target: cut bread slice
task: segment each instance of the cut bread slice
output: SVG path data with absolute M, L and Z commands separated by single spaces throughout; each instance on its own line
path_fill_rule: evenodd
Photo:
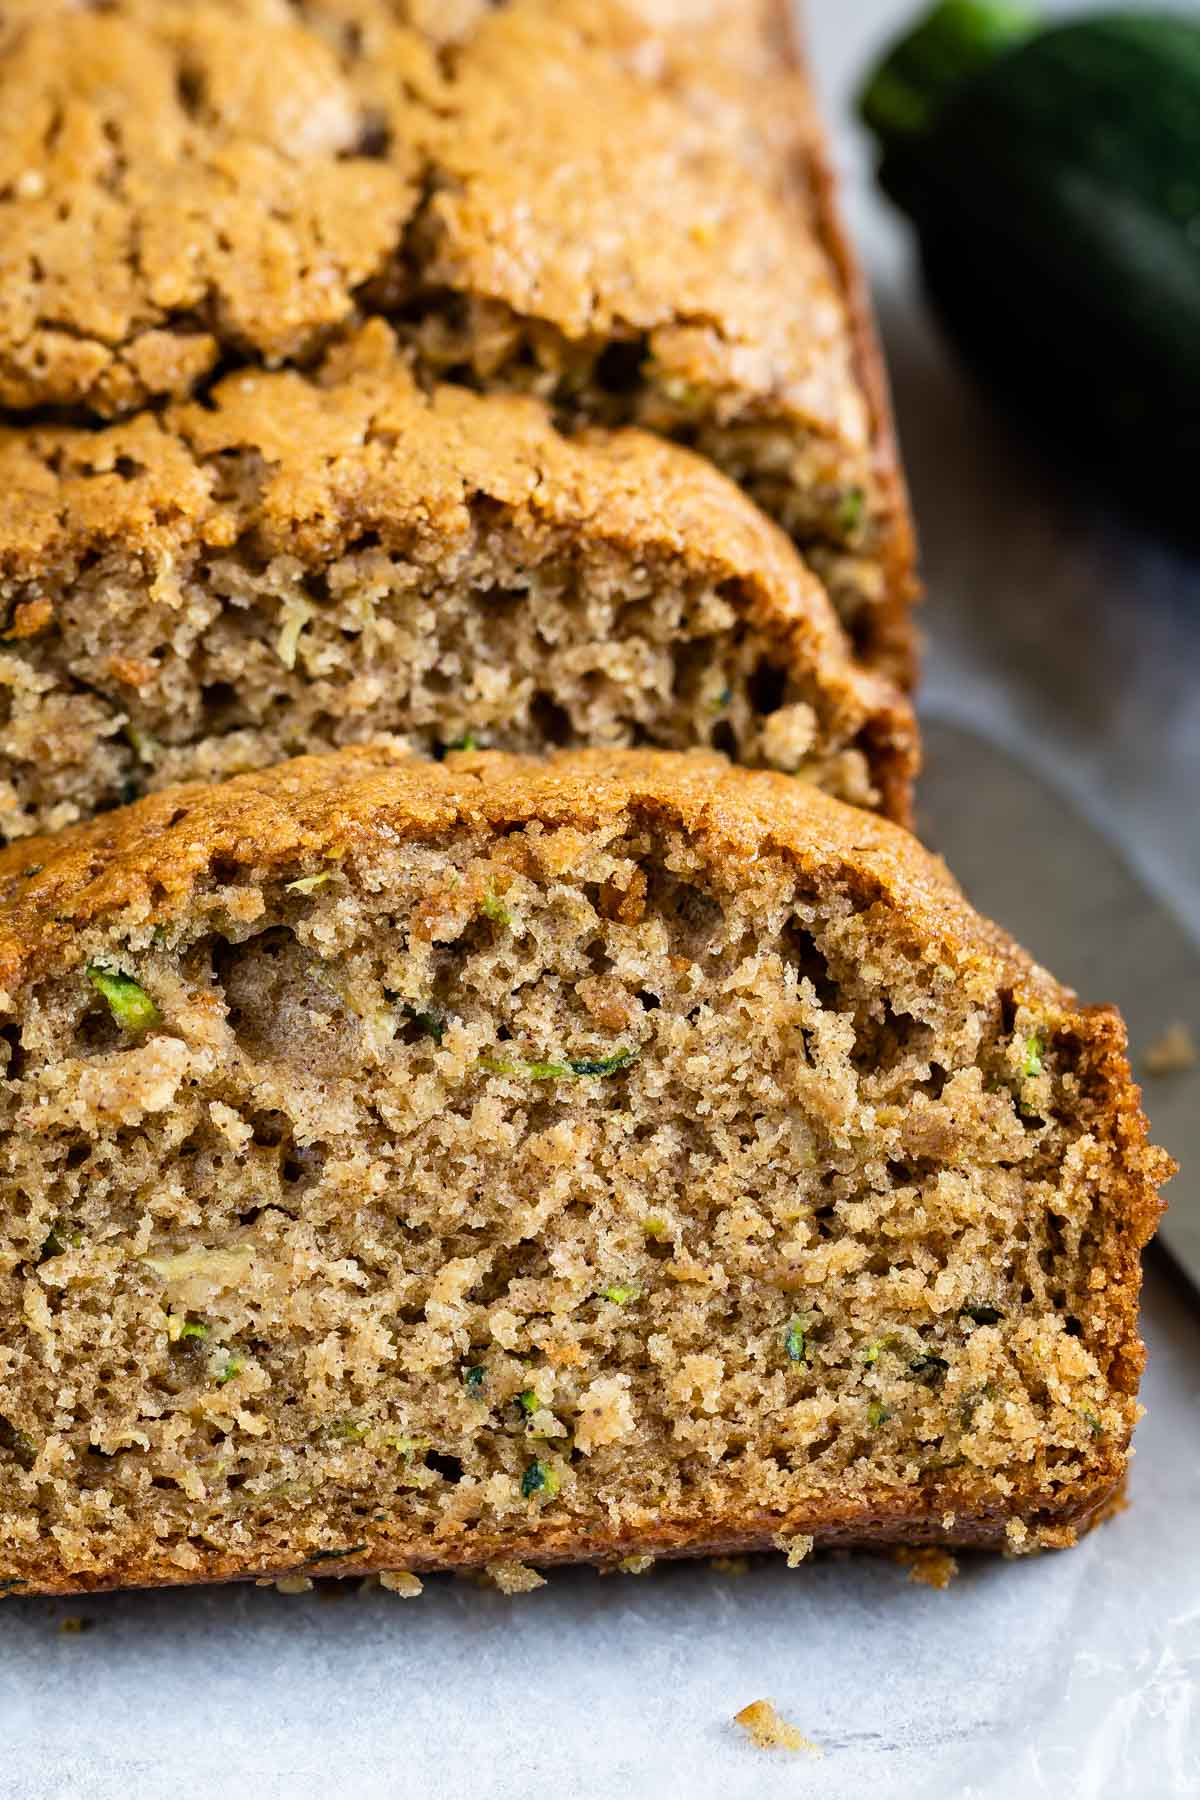
M 820 584 L 785 537 L 727 480 L 690 452 L 631 429 L 563 438 L 538 400 L 417 386 L 387 327 L 376 320 L 327 358 L 320 374 L 243 372 L 225 378 L 206 399 L 97 430 L 44 427 L 0 432 L 0 837 L 60 827 L 150 788 L 264 766 L 295 753 L 392 734 L 427 752 L 462 741 L 523 751 L 570 743 L 714 745 L 749 763 L 775 766 L 905 820 L 917 742 L 910 706 L 888 680 L 858 662 Z
M 1154 1228 L 1169 1160 L 1149 1147 L 1115 1012 L 1084 1007 L 967 905 L 941 866 L 898 829 L 781 776 L 735 769 L 709 754 L 579 752 L 541 761 L 465 753 L 438 765 L 357 749 L 155 796 L 88 826 L 0 851 L 0 1304 L 9 1323 L 0 1375 L 0 1587 L 46 1592 L 211 1579 L 618 1560 L 787 1544 L 1062 1545 L 1107 1504 L 1124 1475 L 1143 1353 L 1137 1332 L 1139 1250 Z
M 693 443 L 745 486 L 814 556 L 858 642 L 896 673 L 911 669 L 911 538 L 873 342 L 834 217 L 810 88 L 792 60 L 782 0 L 685 8 L 637 0 L 512 0 L 504 6 L 363 0 L 121 0 L 81 9 L 66 0 L 15 0 L 0 29 L 0 211 L 7 278 L 0 293 L 0 405 L 117 416 L 157 399 L 201 391 L 224 361 L 280 363 L 317 356 L 331 334 L 380 311 L 398 323 L 427 379 L 447 375 L 493 390 L 533 389 L 581 423 L 642 423 Z

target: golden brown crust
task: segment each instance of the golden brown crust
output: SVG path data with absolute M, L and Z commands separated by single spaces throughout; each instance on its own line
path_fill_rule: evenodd
M 210 372 L 224 347 L 277 360 L 297 354 L 349 316 L 357 288 L 386 263 L 416 199 L 418 166 L 412 151 L 399 144 L 387 161 L 363 152 L 367 120 L 353 82 L 321 35 L 273 4 L 144 4 L 83 8 L 52 2 L 6 10 L 0 38 L 0 173 L 6 277 L 0 302 L 0 403 L 9 408 L 78 404 L 110 417 L 155 395 L 186 393 Z
M 716 862 L 747 863 L 759 854 L 783 852 L 802 872 L 826 876 L 836 871 L 864 907 L 882 900 L 932 949 L 961 955 L 964 979 L 1002 986 L 1070 1011 L 1074 999 L 997 928 L 974 913 L 940 861 L 923 850 L 909 834 L 786 776 L 737 770 L 716 754 L 585 750 L 539 760 L 485 752 L 457 752 L 438 765 L 383 748 L 366 748 L 306 758 L 216 785 L 176 787 L 53 837 L 29 838 L 0 851 L 0 980 L 10 989 L 69 946 L 77 929 L 100 916 L 149 904 L 158 916 L 177 912 L 216 860 L 265 873 L 307 857 L 339 861 L 381 834 L 404 840 L 443 834 L 474 821 L 496 830 L 514 829 L 533 820 L 590 830 L 632 808 L 652 819 L 665 819 L 702 838 Z
M 817 1549 L 880 1550 L 897 1544 L 1024 1552 L 1072 1547 L 1079 1536 L 1111 1515 L 1124 1477 L 1124 1457 L 1101 1459 L 1089 1480 L 1073 1483 L 1068 1493 L 1014 1492 L 1009 1508 L 981 1502 L 968 1491 L 940 1490 L 935 1507 L 907 1508 L 886 1491 L 844 1511 L 832 1506 L 786 1517 L 748 1508 L 736 1518 L 662 1520 L 654 1533 L 589 1531 L 586 1535 L 543 1519 L 526 1539 L 475 1532 L 467 1546 L 458 1540 L 452 1551 L 398 1544 L 389 1556 L 386 1532 L 374 1533 L 370 1552 L 302 1562 L 232 1556 L 206 1545 L 200 1565 L 185 1573 L 154 1557 L 122 1559 L 101 1570 L 64 1574 L 56 1557 L 26 1564 L 32 1571 L 10 1592 L 51 1595 L 173 1585 L 275 1579 L 290 1575 L 359 1577 L 401 1566 L 417 1574 L 486 1569 L 497 1562 L 530 1562 L 545 1568 L 580 1563 L 613 1568 L 632 1554 L 666 1560 L 773 1551 L 784 1540 L 808 1535 Z M 1014 1535 L 1010 1528 L 1013 1518 L 1023 1519 L 1024 1530 Z
M 19 123 L 8 108 L 9 244 L 19 279 L 10 287 L 5 402 L 12 407 L 82 401 L 107 414 L 201 377 L 221 344 L 276 360 L 308 351 L 331 326 L 350 320 L 363 281 L 386 271 L 423 180 L 437 188 L 429 213 L 437 225 L 427 284 L 458 268 L 466 292 L 503 300 L 573 337 L 619 324 L 637 329 L 713 321 L 712 356 L 733 352 L 802 390 L 828 428 L 853 440 L 861 412 L 848 380 L 844 334 L 820 255 L 800 231 L 788 253 L 779 224 L 703 121 L 653 76 L 637 78 L 618 53 L 638 24 L 638 9 L 586 0 L 563 8 L 532 0 L 474 14 L 451 59 L 440 68 L 421 25 L 363 6 L 312 5 L 301 24 L 264 0 L 205 0 L 201 5 L 124 0 L 98 13 L 51 6 L 13 22 L 1 47 L 6 82 L 28 98 Z M 756 287 L 735 288 L 730 276 L 754 235 L 726 203 L 735 198 L 752 209 L 787 269 L 807 283 L 803 320 Z M 143 342 L 154 332 L 206 348 L 188 377 L 175 354 L 160 386 Z M 668 179 L 668 189 L 621 179 L 631 157 Z M 73 233 L 49 230 L 60 205 L 71 208 Z M 373 123 L 388 134 L 382 154 L 365 149 Z M 503 153 L 513 131 L 523 138 L 515 167 Z M 527 222 L 524 236 L 497 228 L 516 222 L 513 200 Z M 657 27 L 667 53 L 679 20 Z M 720 222 L 722 255 L 705 237 Z M 611 211 L 617 237 L 598 228 Z
M 922 592 L 917 571 L 917 542 L 908 492 L 899 452 L 887 370 L 872 311 L 866 280 L 849 242 L 838 205 L 836 182 L 824 140 L 817 135 L 808 141 L 809 179 L 820 234 L 841 281 L 854 347 L 856 371 L 871 412 L 885 588 L 885 599 L 873 615 L 873 650 L 879 662 L 904 686 L 911 689 L 918 676 L 918 643 L 911 612 Z
M 461 537 L 472 498 L 489 500 L 548 523 L 584 527 L 627 547 L 666 548 L 679 557 L 714 558 L 728 573 L 752 579 L 781 619 L 811 614 L 818 638 L 844 645 L 822 588 L 783 536 L 725 477 L 687 450 L 639 430 L 591 431 L 571 439 L 557 431 L 545 406 L 528 396 L 482 395 L 453 384 L 419 387 L 389 328 L 376 319 L 328 356 L 319 373 L 243 371 L 225 377 L 205 398 L 97 431 L 53 425 L 0 429 L 0 572 L 14 580 L 48 581 L 111 544 L 151 554 L 193 538 L 224 547 L 248 532 L 266 555 L 289 551 L 314 560 L 337 555 L 369 528 L 410 549 L 419 529 L 430 539 Z M 261 459 L 262 477 L 231 493 L 219 488 L 220 458 L 231 454 Z

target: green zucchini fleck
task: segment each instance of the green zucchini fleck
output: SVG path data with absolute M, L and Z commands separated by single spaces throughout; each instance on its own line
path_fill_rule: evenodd
M 615 1282 L 598 1291 L 599 1297 L 603 1298 L 616 1305 L 623 1305 L 630 1301 L 639 1297 L 640 1291 L 636 1286 L 621 1282 Z
M 552 1466 L 535 1459 L 528 1464 L 523 1474 L 521 1482 L 521 1495 L 528 1500 L 538 1494 L 546 1499 L 551 1499 L 558 1493 L 561 1483 L 558 1473 Z
M 308 876 L 298 878 L 286 884 L 285 891 L 306 895 L 310 895 L 329 883 L 334 879 L 334 871 L 329 870 Z
M 63 1254 L 65 1248 L 56 1226 L 51 1228 L 40 1249 L 37 1260 L 38 1265 L 50 1259 Z
M 486 1380 L 486 1371 L 483 1365 L 472 1365 L 464 1370 L 462 1378 L 465 1386 L 472 1391 L 477 1392 L 485 1386 Z
M 640 1054 L 638 1048 L 625 1048 L 608 1058 L 600 1059 L 583 1058 L 564 1061 L 531 1061 L 496 1058 L 480 1058 L 477 1066 L 487 1073 L 520 1076 L 533 1080 L 567 1080 L 580 1077 L 608 1076 L 619 1072 L 634 1063 Z
M 93 987 L 108 1003 L 113 1019 L 121 1029 L 131 1032 L 142 1032 L 150 1029 L 161 1022 L 161 1014 L 154 1000 L 136 981 L 120 972 L 93 963 L 88 965 L 86 971 L 87 977 Z
M 868 1426 L 873 1430 L 877 1429 L 892 1417 L 890 1410 L 884 1403 L 877 1401 L 873 1401 L 868 1404 L 867 1415 Z
M 647 360 L 645 374 L 668 404 L 689 415 L 704 411 L 708 403 L 708 392 L 703 385 L 680 376 L 660 370 L 652 357 Z
M 217 1384 L 222 1387 L 241 1372 L 244 1366 L 244 1362 L 241 1356 L 234 1352 L 230 1352 L 227 1357 L 226 1363 L 221 1371 L 217 1376 Z
M 639 1057 L 639 1050 L 634 1047 L 626 1047 L 606 1058 L 594 1059 L 590 1058 L 570 1059 L 568 1065 L 570 1072 L 575 1076 L 608 1076 L 614 1074 L 631 1065 Z
M 474 732 L 468 729 L 461 737 L 449 743 L 445 747 L 448 752 L 455 751 L 461 751 L 465 752 L 474 751 L 481 747 L 479 739 L 475 736 Z
M 419 1456 L 423 1456 L 429 1448 L 429 1440 L 404 1436 L 386 1436 L 380 1440 L 382 1447 L 391 1450 L 404 1458 L 406 1462 L 411 1462 Z
M 52 1225 L 39 1251 L 37 1261 L 38 1265 L 54 1257 L 64 1254 L 68 1248 L 77 1248 L 83 1243 L 83 1234 L 78 1228 L 67 1230 L 67 1222 L 59 1217 Z
M 527 1389 L 517 1393 L 516 1400 L 521 1410 L 528 1415 L 533 1413 L 539 1408 L 540 1402 L 536 1392 L 532 1389 Z
M 130 720 L 123 728 L 123 733 L 138 759 L 144 766 L 153 766 L 161 748 L 154 736 Z
M 366 1544 L 358 1544 L 347 1548 L 323 1550 L 314 1553 L 306 1559 L 306 1566 L 329 1560 L 337 1560 L 363 1552 L 366 1548 Z
M 443 1017 L 432 1011 L 418 1009 L 406 1001 L 401 1008 L 404 1017 L 414 1024 L 421 1033 L 438 1045 L 442 1044 L 445 1028 L 445 1022 Z
M 480 912 L 494 923 L 506 928 L 511 927 L 514 921 L 512 912 L 494 892 L 488 892 L 480 903 Z
M 843 537 L 850 538 L 858 532 L 863 522 L 866 503 L 866 496 L 863 489 L 856 486 L 847 490 L 839 500 L 836 511 L 836 524 Z
M 798 1364 L 807 1361 L 807 1349 L 805 1331 L 799 1320 L 793 1320 L 788 1327 L 785 1339 L 785 1350 L 789 1359 Z
M 1044 1043 L 1039 1033 L 1035 1032 L 1026 1037 L 1025 1053 L 1022 1069 L 1023 1078 L 1032 1079 L 1041 1075 L 1043 1071 L 1043 1061 Z
M 208 1327 L 202 1323 L 188 1321 L 184 1313 L 167 1311 L 164 1316 L 166 1334 L 169 1344 L 176 1344 L 183 1340 L 202 1340 L 208 1336 Z

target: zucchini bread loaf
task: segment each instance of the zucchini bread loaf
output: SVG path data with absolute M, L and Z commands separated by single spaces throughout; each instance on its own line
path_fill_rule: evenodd
M 1142 1355 L 1136 1324 L 1140 1248 L 1154 1228 L 1168 1160 L 1148 1147 L 1117 1015 L 1080 1004 L 966 904 L 942 868 L 900 830 L 798 783 L 701 753 L 579 752 L 538 761 L 469 752 L 433 764 L 357 749 L 155 795 L 95 823 L 0 851 L 0 1306 L 8 1323 L 0 1366 L 0 1587 L 45 1592 L 231 1577 L 589 1561 L 817 1543 L 1063 1544 L 1111 1497 L 1124 1472 Z
M 703 9 L 648 0 L 518 0 L 438 6 L 419 0 L 121 0 L 12 0 L 0 20 L 0 406 L 115 416 L 156 398 L 200 391 L 229 360 L 304 361 L 363 314 L 386 313 L 405 337 L 422 380 L 445 377 L 490 390 L 533 389 L 577 423 L 640 423 L 693 444 L 732 475 L 809 550 L 855 637 L 874 659 L 903 674 L 910 664 L 911 544 L 878 365 L 851 267 L 837 232 L 809 88 L 790 57 L 783 0 L 718 0 Z
M 65 824 L 175 780 L 237 773 L 296 753 L 395 733 L 426 752 L 464 741 L 526 751 L 563 743 L 717 745 L 743 761 L 782 768 L 904 820 L 908 812 L 916 733 L 909 704 L 885 676 L 860 664 L 819 583 L 788 541 L 739 490 L 693 453 L 632 428 L 563 437 L 534 397 L 478 395 L 458 386 L 417 387 L 388 327 L 376 319 L 329 355 L 319 373 L 247 371 L 225 377 L 206 398 L 94 430 L 45 425 L 0 431 L 0 838 Z

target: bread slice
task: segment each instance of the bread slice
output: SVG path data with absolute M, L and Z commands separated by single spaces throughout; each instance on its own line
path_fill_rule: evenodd
M 685 450 L 631 429 L 563 438 L 537 399 L 417 386 L 387 327 L 377 319 L 327 358 L 320 373 L 239 371 L 198 402 L 91 431 L 57 426 L 0 431 L 0 838 L 63 825 L 151 788 L 268 765 L 293 753 L 395 733 L 426 752 L 464 741 L 526 751 L 557 744 L 650 742 L 680 748 L 713 743 L 749 763 L 779 767 L 905 820 L 917 744 L 910 705 L 884 676 L 859 664 L 821 585 L 780 531 L 712 467 Z
M 7 277 L 0 291 L 0 406 L 65 407 L 109 417 L 206 386 L 222 361 L 307 359 L 363 313 L 385 312 L 405 334 L 421 370 L 494 390 L 533 389 L 578 423 L 640 423 L 691 443 L 731 474 L 811 552 L 861 647 L 896 673 L 910 669 L 911 538 L 873 342 L 834 215 L 810 89 L 792 59 L 782 0 L 717 0 L 702 10 L 653 0 L 514 0 L 502 7 L 363 0 L 120 0 L 81 9 L 66 0 L 17 0 L 0 28 L 0 219 Z
M 614 1560 L 788 1544 L 1062 1545 L 1107 1502 L 1124 1475 L 1143 1353 L 1136 1331 L 1140 1248 L 1153 1230 L 1169 1161 L 1149 1147 L 1116 1013 L 1085 1007 L 968 906 L 943 869 L 900 830 L 779 775 L 734 769 L 710 754 L 581 752 L 538 761 L 468 753 L 435 765 L 357 749 L 207 786 L 181 787 L 64 834 L 0 851 L 0 1304 L 9 1323 L 0 1374 L 0 1579 L 11 1590 L 53 1591 L 237 1577 Z

